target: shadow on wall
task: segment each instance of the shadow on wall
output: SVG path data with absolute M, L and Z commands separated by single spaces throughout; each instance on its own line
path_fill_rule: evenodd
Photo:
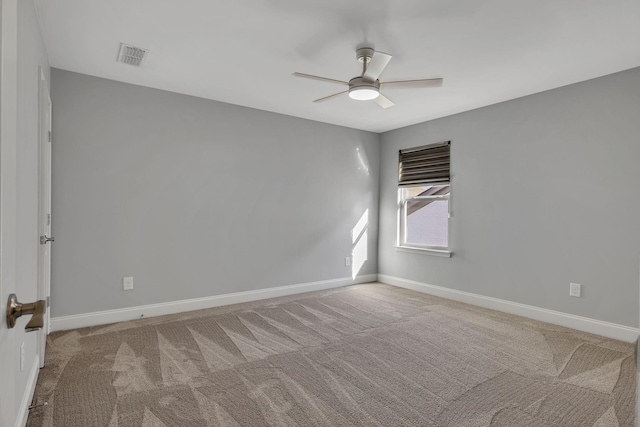
M 352 279 L 355 279 L 366 261 L 367 261 L 368 255 L 367 249 L 368 245 L 368 209 L 365 211 L 352 230 Z

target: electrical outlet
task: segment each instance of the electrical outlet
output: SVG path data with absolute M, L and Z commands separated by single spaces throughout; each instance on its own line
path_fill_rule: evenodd
M 124 277 L 123 280 L 123 290 L 132 290 L 134 289 L 133 284 L 133 277 Z
M 24 369 L 25 357 L 24 345 L 24 342 L 23 342 L 20 347 L 20 371 L 21 373 Z
M 581 297 L 581 284 L 574 283 L 570 283 L 570 296 L 575 297 Z
M 347 267 L 351 266 L 351 257 L 345 257 L 345 266 Z

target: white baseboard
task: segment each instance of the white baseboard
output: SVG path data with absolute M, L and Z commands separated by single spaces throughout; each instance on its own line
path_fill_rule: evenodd
M 337 288 L 353 284 L 374 282 L 378 279 L 376 273 L 357 277 L 353 279 L 349 277 L 277 287 L 191 299 L 111 310 L 51 318 L 50 326 L 52 332 L 107 324 L 124 321 L 138 319 L 142 317 L 151 317 L 222 306 L 302 293 Z
M 26 387 L 19 407 L 19 411 L 16 420 L 15 427 L 25 427 L 28 419 L 29 410 L 34 394 L 37 382 L 40 364 L 38 355 L 36 355 L 30 372 L 27 381 Z
M 409 280 L 382 274 L 377 274 L 379 282 L 404 288 L 478 306 L 525 317 L 615 339 L 630 342 L 636 342 L 640 335 L 640 329 L 560 312 L 471 293 Z

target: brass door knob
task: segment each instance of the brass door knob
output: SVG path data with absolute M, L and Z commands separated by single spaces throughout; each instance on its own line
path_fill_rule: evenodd
M 17 298 L 15 294 L 10 294 L 7 306 L 7 325 L 10 329 L 14 327 L 17 319 L 23 315 L 34 314 L 24 329 L 29 332 L 38 330 L 43 327 L 44 320 L 43 316 L 46 310 L 46 304 L 45 300 L 41 300 L 31 303 L 24 304 L 17 301 Z

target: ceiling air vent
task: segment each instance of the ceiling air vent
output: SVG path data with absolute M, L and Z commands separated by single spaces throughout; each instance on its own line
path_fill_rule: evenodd
M 133 66 L 140 67 L 148 52 L 148 49 L 141 48 L 121 43 L 118 57 L 118 61 Z

